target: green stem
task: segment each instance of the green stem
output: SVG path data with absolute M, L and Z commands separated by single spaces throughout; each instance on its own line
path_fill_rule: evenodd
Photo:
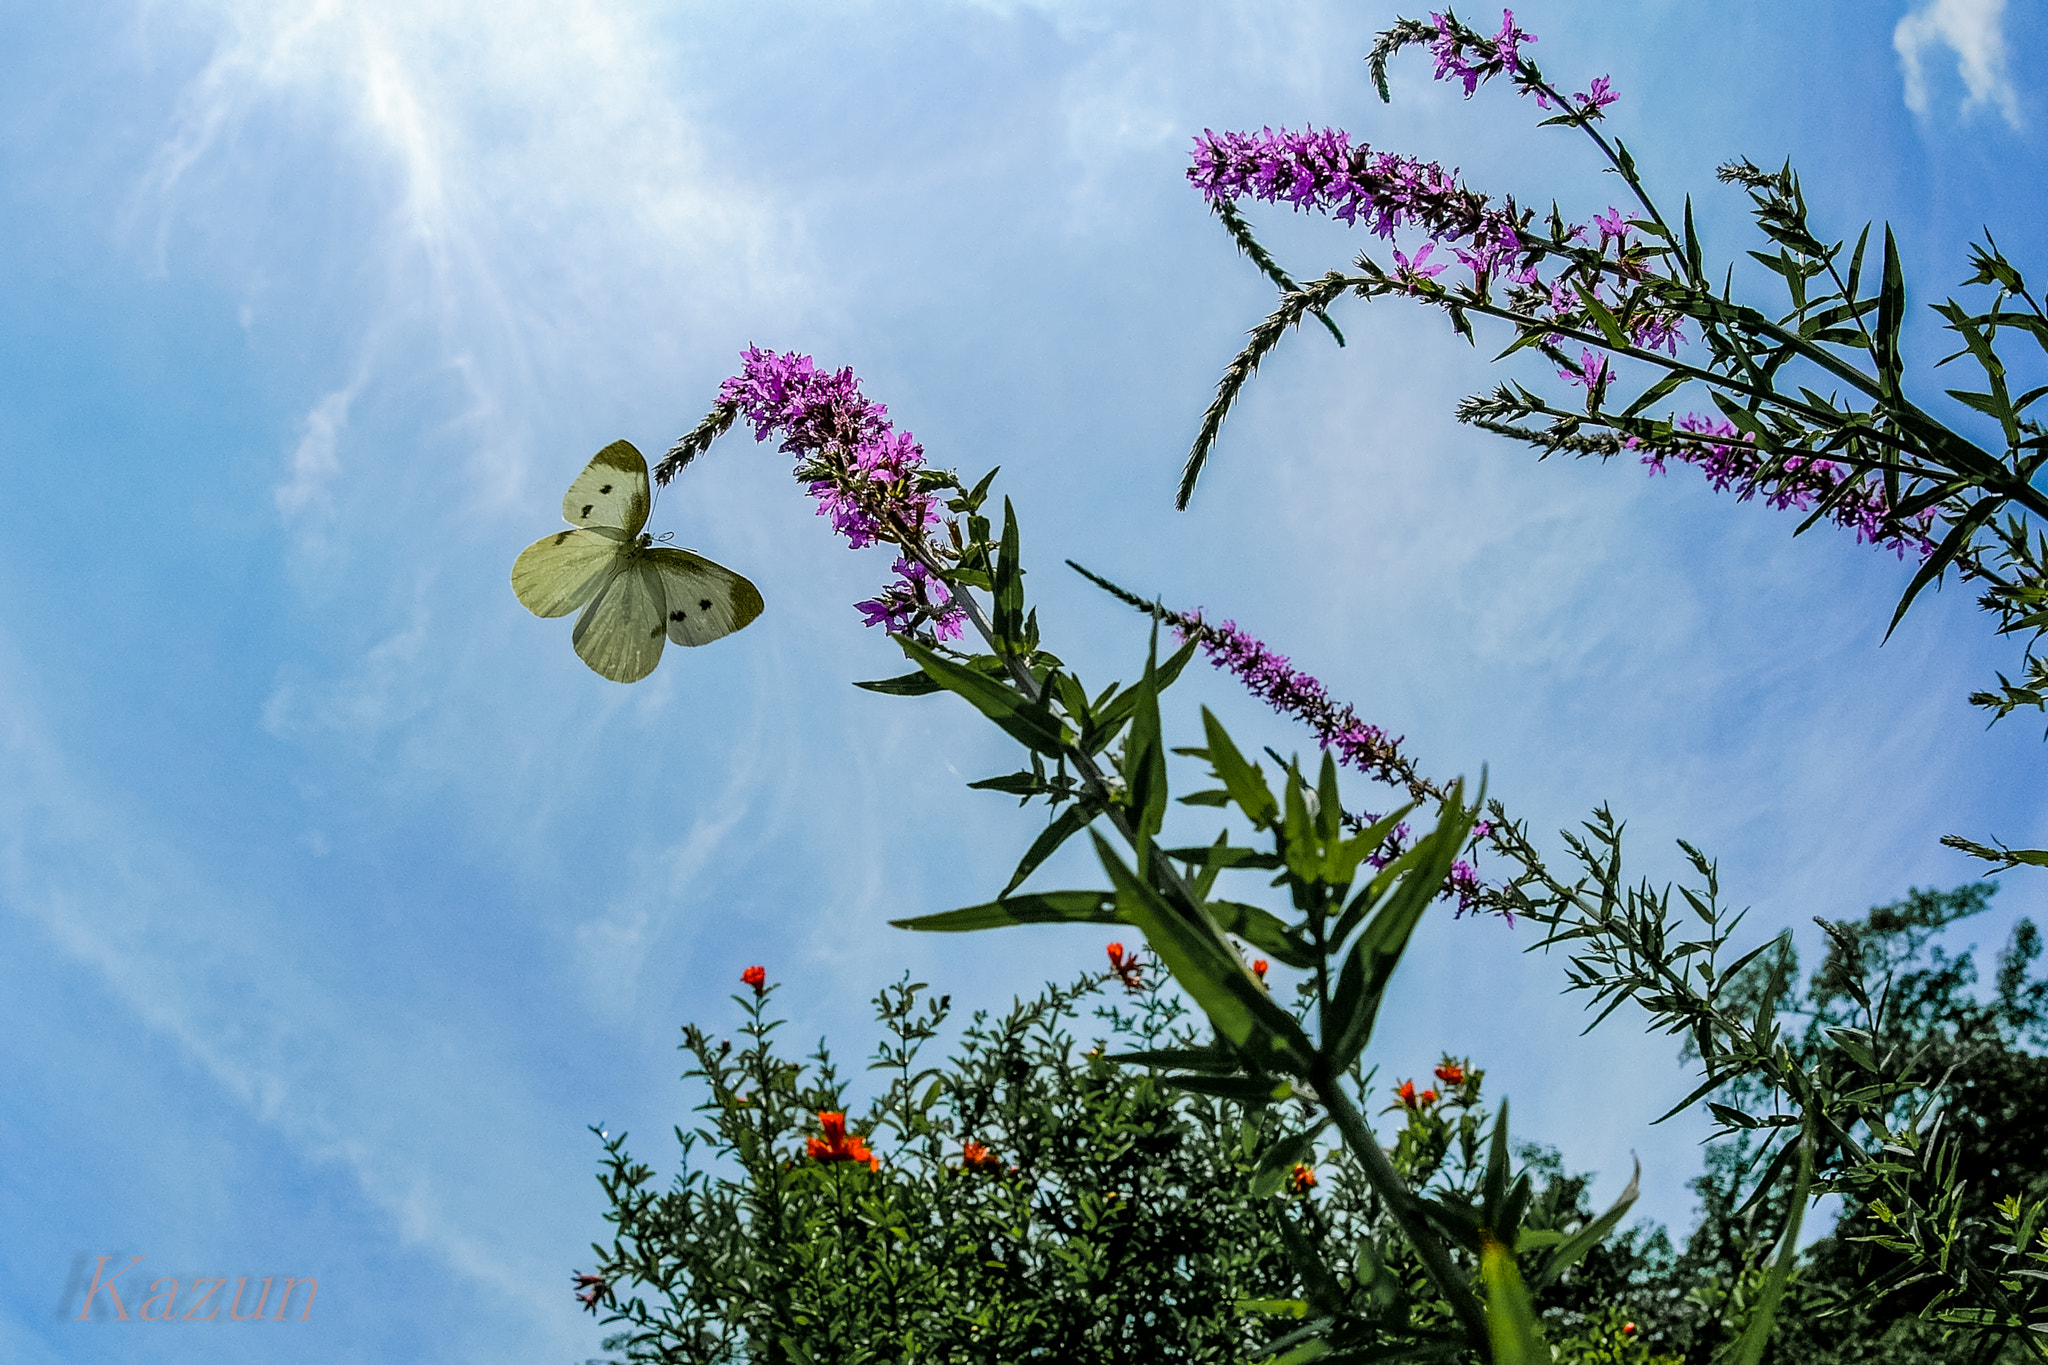
M 1474 1345 L 1489 1359 L 1490 1349 L 1484 1306 L 1421 1211 L 1420 1203 L 1378 1143 L 1368 1123 L 1344 1091 L 1338 1076 L 1319 1074 L 1313 1079 L 1318 1098 L 1329 1110 L 1347 1145 L 1362 1166 L 1370 1183 L 1419 1256 L 1432 1283 L 1449 1304 Z

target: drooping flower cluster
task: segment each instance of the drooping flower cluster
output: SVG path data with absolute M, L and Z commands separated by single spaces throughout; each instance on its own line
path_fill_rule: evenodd
M 609 1281 L 602 1276 L 586 1273 L 576 1273 L 573 1278 L 578 1291 L 575 1296 L 590 1313 L 596 1313 L 601 1299 L 608 1293 Z
M 846 1115 L 839 1111 L 821 1111 L 817 1115 L 822 1135 L 807 1139 L 807 1153 L 812 1160 L 826 1163 L 845 1162 L 864 1162 L 871 1169 L 879 1169 L 879 1158 L 874 1155 L 861 1137 L 846 1131 Z
M 1880 485 L 1866 479 L 1843 491 L 1844 467 L 1823 458 L 1794 456 L 1784 460 L 1782 468 L 1765 478 L 1766 457 L 1757 451 L 1752 435 L 1741 434 L 1726 420 L 1687 414 L 1675 423 L 1679 429 L 1709 439 L 1654 446 L 1629 436 L 1623 447 L 1641 452 L 1641 461 L 1655 474 L 1667 473 L 1667 461 L 1674 460 L 1700 468 L 1716 491 L 1737 490 L 1738 498 L 1745 501 L 1759 495 L 1773 508 L 1807 511 L 1833 496 L 1827 517 L 1854 531 L 1859 541 L 1892 547 L 1902 559 L 1909 549 L 1923 558 L 1934 550 L 1931 512 L 1910 520 L 1897 516 Z
M 1389 739 L 1383 729 L 1363 722 L 1349 705 L 1334 702 L 1318 679 L 1292 669 L 1288 660 L 1227 620 L 1220 627 L 1207 624 L 1199 611 L 1171 619 L 1181 640 L 1195 639 L 1212 664 L 1236 675 L 1249 691 L 1280 713 L 1302 721 L 1312 729 L 1322 747 L 1335 753 L 1340 761 L 1380 781 L 1405 785 L 1407 776 L 1399 751 L 1400 738 Z
M 831 372 L 819 369 L 810 356 L 747 348 L 741 373 L 723 382 L 719 402 L 737 407 L 753 428 L 758 442 L 780 436 L 780 449 L 798 458 L 798 477 L 805 479 L 822 515 L 856 550 L 877 543 L 914 544 L 943 519 L 936 498 L 922 485 L 923 449 L 909 432 L 895 432 L 885 406 L 868 400 L 850 367 Z M 869 624 L 900 632 L 927 621 L 940 639 L 958 637 L 964 626 L 964 612 L 945 586 L 911 556 L 896 560 L 897 580 L 875 598 L 857 604 Z
M 1362 223 L 1379 236 L 1391 238 L 1398 227 L 1420 227 L 1433 241 L 1467 243 L 1458 253 L 1472 269 L 1504 273 L 1522 249 L 1514 210 L 1491 207 L 1488 197 L 1465 187 L 1439 164 L 1372 149 L 1340 129 L 1266 130 L 1253 134 L 1207 130 L 1196 139 L 1195 159 L 1186 176 L 1213 204 L 1249 196 L 1267 202 L 1286 202 L 1299 211 L 1323 212 L 1348 224 Z

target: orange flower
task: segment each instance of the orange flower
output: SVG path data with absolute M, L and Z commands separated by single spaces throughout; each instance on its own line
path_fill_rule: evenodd
M 1403 1081 L 1396 1089 L 1397 1098 L 1401 1104 L 1411 1109 L 1418 1109 L 1418 1097 L 1413 1079 Z
M 1289 1193 L 1297 1196 L 1305 1194 L 1317 1184 L 1317 1178 L 1312 1168 L 1305 1163 L 1297 1163 L 1293 1168 L 1288 1181 Z
M 970 1139 L 963 1142 L 962 1170 L 982 1172 L 998 1170 L 1001 1165 L 1000 1159 L 984 1145 Z
M 1621 1330 L 1624 1335 L 1633 1335 L 1637 1330 L 1637 1326 L 1632 1320 L 1623 1324 Z
M 760 965 L 753 965 L 744 970 L 741 976 L 742 982 L 753 990 L 757 998 L 763 995 L 765 991 L 766 976 L 764 967 Z
M 1106 950 L 1112 971 L 1129 991 L 1134 993 L 1142 989 L 1142 981 L 1140 975 L 1140 963 L 1135 953 L 1127 957 L 1121 943 L 1107 944 Z
M 1264 983 L 1269 967 L 1268 959 L 1260 958 L 1253 961 L 1251 971 L 1260 982 Z
M 1425 1089 L 1418 1097 L 1419 1105 L 1426 1106 L 1435 1104 L 1439 1098 L 1438 1092 L 1433 1089 Z
M 1448 1061 L 1436 1068 L 1434 1073 L 1438 1080 L 1449 1086 L 1461 1085 L 1464 1081 L 1465 1075 L 1463 1068 L 1455 1063 Z
M 860 1136 L 846 1133 L 846 1114 L 836 1111 L 820 1111 L 818 1117 L 823 1136 L 807 1139 L 807 1152 L 812 1159 L 822 1162 L 840 1162 L 844 1161 L 865 1162 L 872 1169 L 879 1169 L 879 1162 Z

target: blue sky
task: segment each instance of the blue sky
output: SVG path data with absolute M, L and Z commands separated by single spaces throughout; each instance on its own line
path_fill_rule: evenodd
M 769 604 L 757 625 L 625 689 L 598 678 L 511 597 L 505 575 L 590 452 L 621 435 L 655 451 L 697 420 L 749 342 L 851 364 L 940 465 L 1005 467 L 1052 645 L 1094 681 L 1127 673 L 1143 646 L 1137 622 L 1057 567 L 1065 557 L 1256 630 L 1445 774 L 1489 768 L 1494 791 L 1545 830 L 1610 801 L 1660 876 L 1680 835 L 1720 856 L 1728 892 L 1769 933 L 1975 874 L 1937 835 L 2048 837 L 2033 723 L 1986 728 L 1962 698 L 2010 661 L 1960 590 L 1933 598 L 1878 648 L 1905 570 L 1889 556 L 1712 494 L 1694 476 L 1535 461 L 1448 420 L 1456 398 L 1495 376 L 1433 316 L 1392 305 L 1343 313 L 1350 349 L 1305 332 L 1281 350 L 1232 422 L 1191 513 L 1171 512 L 1172 479 L 1217 374 L 1271 298 L 1180 178 L 1196 131 L 1312 122 L 1460 166 L 1473 184 L 1591 216 L 1614 198 L 1580 149 L 1494 89 L 1468 104 L 1404 61 L 1391 107 L 1370 98 L 1360 57 L 1393 9 L 1332 3 L 562 4 L 523 0 L 159 0 L 0 14 L 0 476 L 15 522 L 0 548 L 0 915 L 8 945 L 0 988 L 0 1355 L 11 1361 L 582 1360 L 600 1336 L 566 1291 L 601 1223 L 588 1122 L 628 1128 L 657 1162 L 683 1109 L 677 1026 L 729 1022 L 738 971 L 757 960 L 790 986 L 791 1036 L 866 1050 L 868 995 L 906 968 L 969 1004 L 994 1004 L 1099 959 L 1101 934 L 910 939 L 883 921 L 987 897 L 1039 818 L 961 786 L 1009 757 L 963 707 L 851 689 L 902 664 L 849 607 L 887 576 L 886 557 L 841 550 L 770 450 L 732 436 L 661 499 L 653 525 L 755 579 Z M 1893 221 L 1921 301 L 1963 276 L 1965 239 L 1987 223 L 2023 269 L 2044 253 L 2039 17 L 1986 0 L 1841 7 L 1634 0 L 1518 9 L 1553 77 L 1614 77 L 1613 125 L 1670 199 L 1690 190 L 1722 259 L 1749 245 L 1718 161 L 1795 159 L 1824 222 Z M 1683 1220 L 1699 1129 L 1645 1124 L 1688 1087 L 1670 1048 L 1618 1019 L 1591 1038 L 1527 931 L 1443 918 L 1420 935 L 1374 1047 L 1390 1072 L 1470 1051 L 1532 1135 L 1616 1189 L 1639 1152 L 1651 1214 Z M 59 1309 L 78 1259 L 120 1253 L 144 1276 L 318 1276 L 313 1320 L 286 1328 L 64 1322 Z M 1299 275 L 1342 264 L 1363 242 L 1268 210 L 1261 230 Z M 1262 743 L 1306 743 L 1208 675 L 1180 689 Z M 2012 880 L 1973 940 L 2043 907 L 2039 881 Z

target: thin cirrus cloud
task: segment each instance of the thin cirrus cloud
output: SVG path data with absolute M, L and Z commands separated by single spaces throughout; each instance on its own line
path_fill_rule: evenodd
M 1965 112 L 1984 106 L 1994 107 L 2011 127 L 2020 127 L 2021 117 L 2017 95 L 2008 75 L 2004 21 L 2005 0 L 1935 0 L 1898 21 L 1892 40 L 1903 70 L 1905 103 L 1916 114 L 1926 115 L 1932 107 L 1927 67 L 1943 47 L 1955 55 L 1957 73 L 1968 92 L 1963 105 Z
M 380 395 L 418 383 L 421 342 L 438 352 L 435 381 L 453 385 L 474 449 L 514 450 L 552 393 L 617 369 L 629 337 L 689 333 L 692 323 L 789 288 L 778 250 L 786 238 L 760 199 L 711 171 L 686 90 L 678 92 L 670 37 L 641 6 L 516 1 L 486 7 L 461 0 L 269 3 L 193 0 L 182 15 L 212 35 L 213 53 L 183 91 L 173 122 L 131 206 L 131 222 L 152 223 L 157 269 L 165 271 L 173 235 L 198 229 L 247 249 L 245 325 L 266 326 L 269 265 L 290 271 L 304 243 L 273 238 L 277 222 L 217 215 L 222 202 L 264 202 L 279 168 L 256 147 L 283 127 L 332 172 L 320 251 L 355 353 L 338 359 L 332 381 L 307 396 L 301 438 L 274 493 L 288 518 L 326 510 L 350 479 L 349 430 Z M 502 500 L 521 487 L 518 471 L 501 467 L 484 483 Z

